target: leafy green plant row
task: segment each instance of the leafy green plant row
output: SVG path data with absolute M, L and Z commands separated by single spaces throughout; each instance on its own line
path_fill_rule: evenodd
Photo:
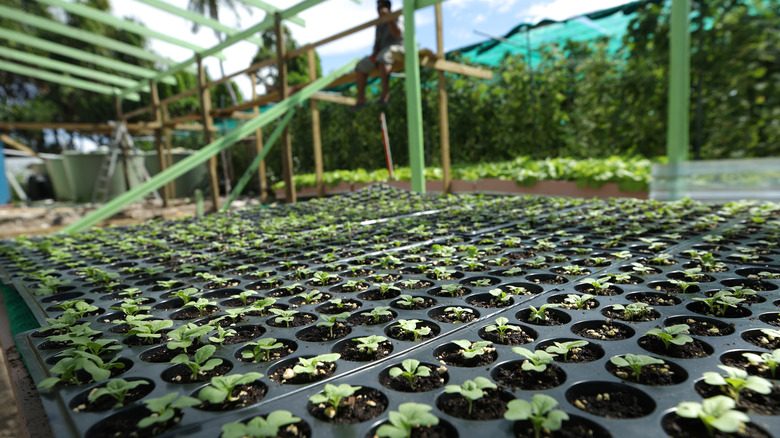
M 623 191 L 648 190 L 652 160 L 636 156 L 613 156 L 606 158 L 575 159 L 571 158 L 551 158 L 536 160 L 528 156 L 522 156 L 510 161 L 464 165 L 456 165 L 452 167 L 452 179 L 473 180 L 491 178 L 514 180 L 520 185 L 530 186 L 538 181 L 553 180 L 575 181 L 580 188 L 587 187 L 598 188 L 609 182 L 616 182 Z M 323 181 L 331 187 L 343 182 L 350 183 L 386 182 L 390 179 L 388 171 L 384 169 L 370 171 L 361 168 L 354 170 L 337 170 L 323 173 Z M 315 174 L 294 175 L 294 182 L 297 188 L 316 187 Z M 441 167 L 427 167 L 425 171 L 426 180 L 440 180 L 444 177 Z M 409 167 L 399 167 L 394 170 L 394 179 L 404 181 L 411 180 L 411 171 Z M 282 188 L 284 183 L 279 181 L 273 188 Z

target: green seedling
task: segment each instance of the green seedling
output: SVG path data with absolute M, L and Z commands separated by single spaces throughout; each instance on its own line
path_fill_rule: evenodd
M 208 338 L 210 342 L 222 345 L 228 337 L 232 337 L 237 335 L 237 331 L 233 329 L 226 329 L 221 326 L 217 324 L 216 326 L 217 334 Z
M 522 274 L 524 271 L 519 267 L 513 267 L 504 271 L 504 275 L 510 276 L 514 276 Z
M 517 399 L 510 401 L 507 405 L 507 410 L 504 414 L 504 418 L 511 421 L 519 421 L 530 420 L 534 430 L 535 438 L 540 438 L 543 429 L 553 432 L 561 429 L 563 421 L 569 420 L 568 414 L 559 409 L 554 408 L 559 404 L 554 398 L 544 394 L 533 394 L 530 404 L 527 400 Z
M 247 306 L 249 296 L 250 297 L 258 294 L 258 292 L 253 290 L 247 290 L 235 295 L 232 295 L 231 298 L 240 300 L 243 306 Z
M 278 436 L 283 427 L 300 422 L 301 418 L 293 416 L 291 412 L 284 410 L 278 410 L 269 414 L 266 418 L 260 417 L 255 417 L 246 423 L 228 423 L 223 425 L 221 438 L 273 438 Z
M 668 350 L 671 344 L 678 345 L 682 345 L 695 341 L 691 337 L 685 334 L 690 328 L 690 326 L 686 324 L 676 324 L 678 325 L 669 326 L 662 329 L 656 328 L 652 329 L 644 334 L 658 337 L 664 344 L 666 349 Z
M 392 367 L 388 372 L 391 378 L 395 378 L 401 375 L 409 381 L 411 389 L 415 391 L 415 380 L 419 377 L 429 377 L 431 370 L 429 367 L 423 365 L 421 366 L 419 361 L 414 359 L 406 359 L 401 364 L 401 368 L 397 367 Z
M 521 367 L 524 371 L 528 371 L 543 372 L 547 369 L 547 365 L 552 363 L 557 354 L 547 352 L 543 350 L 539 350 L 531 351 L 522 347 L 513 347 L 512 351 L 526 358 Z
M 133 298 L 138 296 L 142 294 L 141 290 L 137 288 L 128 288 L 118 293 L 119 296 L 122 296 L 128 298 Z
M 326 384 L 323 390 L 323 393 L 313 395 L 308 400 L 313 404 L 327 404 L 329 405 L 324 412 L 327 417 L 332 418 L 336 417 L 342 400 L 349 397 L 362 388 L 359 386 L 351 386 L 347 384 L 341 384 L 337 386 L 332 384 Z
M 170 290 L 174 288 L 179 284 L 180 284 L 180 280 L 160 280 L 156 281 L 156 285 L 161 288 L 165 290 Z
M 460 286 L 456 284 L 446 284 L 441 287 L 441 293 L 446 294 L 447 294 L 452 297 L 456 297 L 460 290 Z
M 52 276 L 44 276 L 39 279 L 39 286 L 36 288 L 34 290 L 35 295 L 41 296 L 45 296 L 54 294 L 58 291 L 59 287 L 69 284 L 71 282 L 68 280 L 62 280 L 58 277 Z
M 480 341 L 472 343 L 471 341 L 465 340 L 453 340 L 452 343 L 456 344 L 460 349 L 459 351 L 465 359 L 471 359 L 475 357 L 486 353 L 495 350 L 490 347 L 491 343 L 488 341 Z
M 167 335 L 170 340 L 167 344 L 167 348 L 172 350 L 177 349 L 182 349 L 186 354 L 190 346 L 201 343 L 200 342 L 201 337 L 207 334 L 214 329 L 208 325 L 201 326 L 191 323 L 189 323 L 167 333 Z
M 317 271 L 313 275 L 312 283 L 317 284 L 324 286 L 328 284 L 328 282 L 337 277 L 330 273 L 322 271 Z
M 608 290 L 614 285 L 610 282 L 609 282 L 607 277 L 597 279 L 587 278 L 580 281 L 580 284 L 584 284 L 589 285 L 593 288 L 596 294 L 604 294 L 608 292 Z
M 373 318 L 373 323 L 379 323 L 381 317 L 386 316 L 391 316 L 392 312 L 389 310 L 389 306 L 377 306 L 366 314 Z
M 630 353 L 623 356 L 614 356 L 609 359 L 611 363 L 618 367 L 630 367 L 637 382 L 639 382 L 642 368 L 649 365 L 663 365 L 665 361 L 645 355 L 635 355 Z
M 711 313 L 717 316 L 723 316 L 730 307 L 736 308 L 741 303 L 745 301 L 745 299 L 734 296 L 730 290 L 721 290 L 707 298 L 694 297 L 693 300 L 702 302 L 708 306 L 710 313 Z
M 761 394 L 767 394 L 771 393 L 772 387 L 772 382 L 761 377 L 755 376 L 748 376 L 747 371 L 740 369 L 723 365 L 717 366 L 726 373 L 726 376 L 713 372 L 703 372 L 704 382 L 710 385 L 722 386 L 724 391 L 739 404 L 740 392 L 746 389 L 749 389 Z
M 451 278 L 449 277 L 457 271 L 448 269 L 446 267 L 438 266 L 431 270 L 431 275 L 437 280 L 441 280 Z
M 116 400 L 116 404 L 113 407 L 114 410 L 124 405 L 124 401 L 129 391 L 130 391 L 141 385 L 147 385 L 150 383 L 144 380 L 127 381 L 123 379 L 115 379 L 109 381 L 105 386 L 95 389 L 89 393 L 88 400 L 90 402 L 94 402 L 102 396 L 108 396 Z
M 374 283 L 373 286 L 376 287 L 380 295 L 383 296 L 392 291 L 396 291 L 400 292 L 400 288 L 397 287 L 390 283 Z
M 246 308 L 246 312 L 256 312 L 260 314 L 265 314 L 268 312 L 272 311 L 271 307 L 276 303 L 276 299 L 271 297 L 267 297 L 256 301 Z
M 677 286 L 681 288 L 681 293 L 687 293 L 688 289 L 694 286 L 698 286 L 699 284 L 700 283 L 694 281 L 676 280 L 673 279 L 669 280 L 670 283 Z
M 729 434 L 737 432 L 746 423 L 750 421 L 749 417 L 745 413 L 735 409 L 736 405 L 734 400 L 725 396 L 720 395 L 705 399 L 702 403 L 692 402 L 682 402 L 677 405 L 676 414 L 681 417 L 686 418 L 697 418 L 701 420 L 705 426 L 710 436 L 715 436 L 715 430 Z
M 559 304 L 548 303 L 543 305 L 539 308 L 529 305 L 530 312 L 529 321 L 535 321 L 537 320 L 542 321 L 546 321 L 548 316 L 545 309 L 551 308 L 558 307 L 562 306 Z
M 553 345 L 546 347 L 545 352 L 558 355 L 562 355 L 564 361 L 568 361 L 568 354 L 574 349 L 583 347 L 589 344 L 589 341 L 579 340 L 578 341 L 556 342 L 555 341 Z
M 493 289 L 489 291 L 489 295 L 493 296 L 497 303 L 501 305 L 506 305 L 510 304 L 512 300 L 511 295 L 507 294 L 507 293 L 500 289 Z
M 342 356 L 336 352 L 331 354 L 325 354 L 312 357 L 308 359 L 302 357 L 298 358 L 298 363 L 292 368 L 293 374 L 306 374 L 313 378 L 318 366 L 325 365 L 323 363 L 334 362 Z
M 263 377 L 263 374 L 256 372 L 250 372 L 245 374 L 234 374 L 223 376 L 218 376 L 212 377 L 209 385 L 201 389 L 198 394 L 198 398 L 202 401 L 214 404 L 222 403 L 223 401 L 234 402 L 240 400 L 239 396 L 234 396 L 233 393 L 236 387 L 254 382 Z
M 255 362 L 266 361 L 270 361 L 271 357 L 270 355 L 272 350 L 278 349 L 283 347 L 283 343 L 279 342 L 274 338 L 263 338 L 253 342 L 249 342 L 244 345 L 252 347 L 252 349 L 241 351 L 242 358 L 247 359 L 251 359 Z
M 338 319 L 347 319 L 350 315 L 349 311 L 333 315 L 327 315 L 323 314 L 319 316 L 324 320 L 321 322 L 317 323 L 317 327 L 327 327 L 329 330 L 329 335 L 331 338 L 334 336 L 333 331 L 334 327 L 339 323 Z
M 298 311 L 294 310 L 285 310 L 273 308 L 269 309 L 269 311 L 277 316 L 273 321 L 279 324 L 283 322 L 286 323 L 286 326 L 289 327 L 291 322 L 293 322 L 295 315 L 299 313 Z
M 150 415 L 141 419 L 138 423 L 138 427 L 142 429 L 146 428 L 158 423 L 165 423 L 174 418 L 176 410 L 199 405 L 202 403 L 197 399 L 192 397 L 182 396 L 177 399 L 179 392 L 173 392 L 158 398 L 144 400 L 145 407 L 152 413 Z
M 397 411 L 390 411 L 388 415 L 390 424 L 383 424 L 377 430 L 377 435 L 381 438 L 411 438 L 413 429 L 417 427 L 426 426 L 436 426 L 439 422 L 439 418 L 429 412 L 432 408 L 430 405 L 409 402 L 400 404 Z
M 342 309 L 347 306 L 348 303 L 344 302 L 341 298 L 337 298 L 335 299 L 328 300 L 328 303 L 332 304 L 334 306 L 338 309 Z
M 69 340 L 76 350 L 84 351 L 97 356 L 101 356 L 111 352 L 118 351 L 122 349 L 121 345 L 117 344 L 113 339 L 93 339 L 88 336 L 71 336 Z M 59 355 L 68 355 L 71 350 L 65 350 Z
M 473 407 L 473 401 L 481 398 L 486 394 L 485 389 L 497 389 L 496 385 L 486 378 L 479 376 L 473 380 L 467 380 L 459 386 L 457 385 L 448 385 L 444 388 L 446 393 L 454 393 L 459 394 L 465 398 L 468 402 L 468 414 L 471 415 Z
M 623 319 L 631 321 L 640 320 L 646 316 L 649 311 L 653 310 L 653 308 L 647 304 L 642 302 L 636 302 L 624 306 L 620 304 L 616 304 L 612 306 L 612 310 L 617 311 L 623 311 Z
M 431 332 L 431 328 L 427 326 L 417 327 L 417 324 L 422 322 L 421 320 L 414 319 L 410 320 L 398 320 L 398 324 L 396 327 L 400 328 L 406 335 L 413 335 L 413 341 L 419 341 L 420 336 L 428 336 Z
M 651 267 L 647 267 L 639 263 L 633 262 L 635 263 L 631 263 L 632 272 L 638 275 L 646 275 L 655 272 L 655 269 Z
M 84 317 L 86 314 L 97 311 L 99 308 L 96 306 L 90 304 L 83 300 L 73 300 L 69 301 L 66 301 L 52 307 L 61 309 L 68 313 L 72 314 L 78 319 Z
M 594 298 L 594 295 L 588 294 L 581 294 L 583 295 L 575 294 L 567 294 L 566 298 L 564 299 L 564 303 L 574 307 L 579 310 L 587 309 L 588 301 Z
M 152 308 L 148 306 L 141 305 L 146 301 L 143 299 L 124 298 L 122 303 L 118 306 L 113 306 L 109 309 L 122 311 L 126 315 L 134 316 L 134 315 L 147 312 Z
M 499 331 L 499 336 L 500 342 L 504 343 L 504 339 L 507 332 L 511 330 L 518 331 L 522 330 L 519 326 L 513 325 L 508 324 L 509 320 L 504 317 L 499 317 L 495 320 L 495 324 L 490 325 L 485 328 L 485 332 Z
M 212 370 L 223 363 L 223 360 L 218 358 L 210 358 L 216 350 L 216 347 L 212 345 L 205 345 L 196 350 L 192 362 L 187 354 L 180 354 L 174 357 L 170 362 L 172 364 L 179 364 L 187 366 L 191 372 L 190 379 L 195 380 L 199 374 Z
M 405 280 L 402 280 L 401 283 L 404 287 L 408 289 L 412 289 L 418 284 L 422 281 L 421 280 L 415 279 L 409 279 Z
M 747 297 L 757 295 L 756 291 L 752 289 L 739 286 L 734 286 L 728 289 L 731 295 L 737 298 L 745 299 Z
M 128 316 L 126 321 L 131 327 L 125 335 L 126 336 L 130 336 L 134 335 L 144 340 L 144 342 L 151 344 L 154 340 L 162 337 L 161 331 L 173 326 L 173 321 L 168 319 L 164 320 L 152 320 L 148 321 L 144 320 L 135 320 Z
M 181 299 L 185 305 L 202 294 L 202 292 L 200 292 L 195 288 L 186 288 L 181 290 L 176 291 L 173 295 Z
M 205 298 L 198 298 L 197 300 L 188 302 L 184 307 L 194 307 L 199 313 L 200 317 L 204 317 L 204 312 L 210 307 L 216 306 L 216 302 L 209 300 Z
M 383 336 L 372 335 L 366 337 L 356 338 L 352 340 L 357 343 L 356 347 L 359 351 L 368 353 L 369 354 L 373 354 L 375 350 L 379 348 L 379 344 L 388 340 Z
M 125 367 L 123 363 L 118 361 L 119 355 L 106 362 L 98 356 L 87 352 L 71 349 L 58 355 L 62 356 L 66 352 L 68 355 L 56 363 L 51 369 L 51 373 L 57 375 L 43 380 L 38 386 L 38 388 L 45 389 L 50 389 L 61 382 L 67 384 L 78 384 L 87 383 L 79 380 L 78 371 L 85 371 L 90 375 L 93 381 L 98 382 L 106 380 L 111 377 L 111 369 L 116 368 L 121 369 Z
M 455 319 L 459 322 L 463 322 L 467 314 L 474 314 L 473 310 L 456 306 L 457 307 L 448 307 L 444 309 L 444 313 L 452 313 L 455 315 Z
M 770 353 L 763 353 L 759 355 L 752 353 L 743 353 L 742 356 L 746 358 L 751 364 L 758 365 L 764 365 L 769 368 L 771 376 L 774 379 L 776 375 L 776 370 L 779 363 L 780 365 L 780 349 L 776 349 Z

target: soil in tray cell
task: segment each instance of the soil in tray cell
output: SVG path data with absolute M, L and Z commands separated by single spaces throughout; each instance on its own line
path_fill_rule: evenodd
M 312 431 L 310 426 L 303 420 L 302 420 L 295 423 L 289 424 L 280 428 L 276 436 L 278 438 L 312 438 Z M 260 418 L 267 419 L 267 414 L 245 419 L 240 423 L 246 424 L 250 422 L 255 418 Z
M 376 348 L 371 348 L 366 346 L 360 347 L 362 344 L 361 338 L 351 338 L 338 343 L 333 347 L 333 352 L 341 354 L 341 359 L 354 362 L 369 362 L 381 359 L 391 354 L 393 350 L 393 346 L 392 342 L 388 340 L 380 341 L 376 343 Z
M 475 309 L 456 306 L 450 306 L 446 307 L 438 307 L 428 312 L 428 316 L 437 321 L 445 323 L 455 324 L 468 323 L 478 318 L 479 314 Z
M 270 380 L 283 384 L 308 384 L 322 380 L 334 374 L 337 367 L 335 363 L 331 362 L 320 362 L 316 364 L 316 368 L 313 373 L 296 373 L 293 369 L 298 362 L 297 358 L 291 360 L 287 360 L 270 370 L 268 376 Z
M 353 395 L 343 398 L 336 407 L 329 403 L 313 403 L 310 401 L 307 406 L 307 410 L 311 415 L 320 420 L 335 424 L 353 424 L 368 421 L 381 415 L 387 408 L 389 403 L 387 398 L 381 391 L 367 387 L 362 387 L 356 391 Z
M 143 438 L 158 435 L 173 427 L 182 420 L 184 413 L 184 409 L 176 409 L 173 417 L 169 420 L 165 422 L 153 424 L 145 428 L 138 428 L 138 422 L 145 417 L 149 416 L 151 412 L 143 406 L 133 406 L 117 413 L 99 422 L 90 428 L 86 434 L 86 438 Z
M 356 325 L 374 325 L 387 323 L 395 319 L 398 314 L 384 306 L 374 308 L 372 311 L 367 311 L 359 312 L 350 316 L 348 319 L 349 323 Z M 372 312 L 378 312 L 373 316 Z
M 628 339 L 634 336 L 635 330 L 624 324 L 615 322 L 603 321 L 584 321 L 575 324 L 571 327 L 571 331 L 576 334 L 585 338 L 597 340 L 612 341 Z
M 752 362 L 743 355 L 749 354 L 761 357 L 763 355 L 770 356 L 770 352 L 754 350 L 734 350 L 721 355 L 720 360 L 724 365 L 745 370 L 749 375 L 756 376 L 771 380 L 775 380 L 780 379 L 780 367 L 775 367 L 774 372 L 769 365 L 760 361 Z
M 488 365 L 494 362 L 499 357 L 494 346 L 488 345 L 481 346 L 466 340 L 459 341 L 464 345 L 471 344 L 467 347 L 469 351 L 454 343 L 445 344 L 435 349 L 433 354 L 437 360 L 447 365 L 459 367 L 479 367 Z M 483 344 L 488 341 L 478 341 Z
M 454 393 L 447 393 L 443 394 L 437 398 L 436 403 L 437 408 L 446 414 L 459 418 L 470 420 L 493 420 L 502 418 L 507 409 L 507 403 L 516 397 L 507 392 L 499 389 L 484 389 L 482 397 L 471 402 L 462 395 Z
M 438 424 L 433 426 L 416 426 L 411 428 L 409 438 L 459 438 L 457 429 L 450 423 L 440 418 Z M 391 423 L 386 421 L 379 424 L 367 433 L 364 438 L 377 438 L 376 432 L 380 426 Z
M 566 380 L 566 374 L 560 366 L 553 364 L 548 364 L 543 371 L 525 370 L 522 367 L 527 360 L 513 361 L 496 366 L 491 373 L 493 379 L 497 382 L 511 388 L 525 390 L 541 390 L 553 388 L 562 385 Z
M 562 338 L 558 339 L 553 339 L 539 343 L 536 350 L 545 350 L 550 347 L 566 348 L 568 352 L 564 354 L 559 351 L 552 350 L 556 355 L 554 359 L 556 362 L 571 363 L 586 363 L 595 361 L 601 359 L 605 354 L 604 350 L 599 344 L 581 339 L 569 338 Z M 585 345 L 571 348 L 566 343 L 580 341 L 587 342 Z
M 572 317 L 570 315 L 563 311 L 555 309 L 545 309 L 543 312 L 544 316 L 535 316 L 531 308 L 521 310 L 516 314 L 516 318 L 521 321 L 527 322 L 527 323 L 540 326 L 548 326 L 563 325 L 571 322 Z
M 209 381 L 212 377 L 224 375 L 230 372 L 233 367 L 232 363 L 226 360 L 222 359 L 222 363 L 210 370 L 204 371 L 200 371 L 194 374 L 190 368 L 183 364 L 178 364 L 164 371 L 161 376 L 162 380 L 171 383 L 183 384 Z
M 653 292 L 638 292 L 626 295 L 626 299 L 633 302 L 642 302 L 651 306 L 673 306 L 681 303 L 682 299 L 676 296 L 663 293 Z
M 305 328 L 297 332 L 295 336 L 300 340 L 306 342 L 325 342 L 343 338 L 351 333 L 351 328 L 344 323 L 337 322 L 331 327 L 317 327 L 319 326 Z
M 407 392 L 422 392 L 431 391 L 443 387 L 449 380 L 449 375 L 445 366 L 430 364 L 432 363 L 421 363 L 415 360 L 408 360 L 385 369 L 380 373 L 379 378 L 380 383 L 385 387 L 396 391 Z M 391 376 L 391 369 L 397 369 L 393 373 L 398 372 L 402 373 L 394 377 Z
M 506 324 L 507 329 L 503 330 L 503 334 L 498 329 L 496 324 L 492 324 L 480 329 L 478 333 L 479 337 L 485 340 L 495 343 L 505 345 L 520 345 L 532 342 L 538 338 L 540 334 L 529 327 L 513 324 Z
M 570 387 L 566 393 L 567 400 L 579 409 L 594 415 L 609 418 L 639 418 L 649 415 L 655 410 L 656 404 L 651 397 L 637 388 L 623 384 L 610 382 L 585 382 Z
M 102 395 L 92 401 L 88 400 L 91 395 L 111 382 L 112 381 L 108 381 L 83 392 L 72 399 L 69 404 L 69 408 L 75 412 L 94 412 L 105 411 L 120 407 L 118 400 L 107 394 Z M 134 387 L 125 393 L 123 401 L 124 405 L 128 404 L 146 397 L 155 387 L 154 383 L 146 379 L 138 378 L 126 379 Z
M 739 392 L 739 399 L 737 403 L 737 408 L 750 414 L 765 415 L 776 415 L 780 414 L 780 388 L 773 386 L 771 392 L 767 394 L 763 394 L 750 389 L 744 389 Z M 698 380 L 694 386 L 696 392 L 704 398 L 709 398 L 718 395 L 725 395 L 734 398 L 733 392 L 724 385 L 722 386 L 706 384 L 704 380 Z M 719 374 L 726 376 L 721 370 L 711 370 Z
M 273 361 L 288 356 L 297 350 L 298 346 L 296 342 L 285 339 L 265 338 L 261 341 L 268 343 L 262 345 L 273 348 L 260 348 L 252 343 L 248 343 L 236 352 L 235 357 L 242 362 L 249 362 L 256 363 Z
M 638 377 L 632 368 L 628 366 L 618 367 L 609 360 L 605 365 L 608 372 L 629 383 L 637 383 L 650 386 L 666 386 L 679 384 L 687 380 L 688 374 L 682 367 L 674 363 L 667 361 L 661 364 L 655 364 L 645 365 L 641 367 Z
M 671 326 L 679 324 L 687 324 L 689 327 L 687 334 L 695 336 L 724 336 L 729 335 L 735 332 L 734 324 L 721 321 L 716 319 L 698 316 L 675 316 L 665 319 L 664 326 Z
M 672 438 L 698 438 L 702 437 L 723 438 L 772 438 L 769 433 L 753 423 L 748 423 L 744 424 L 744 428 L 732 433 L 726 433 L 715 429 L 710 433 L 703 422 L 697 418 L 684 418 L 679 416 L 674 412 L 664 415 L 661 422 L 664 431 Z
M 225 411 L 237 409 L 252 405 L 260 402 L 268 391 L 268 387 L 263 383 L 259 381 L 236 386 L 231 393 L 224 401 L 217 403 L 213 403 L 206 401 L 195 408 L 207 411 Z M 197 398 L 200 390 L 190 395 Z
M 592 421 L 576 415 L 569 414 L 569 419 L 562 422 L 562 426 L 559 430 L 552 432 L 542 428 L 540 438 L 611 438 L 612 436 L 605 428 Z M 535 432 L 532 424 L 529 419 L 524 421 L 516 421 L 513 429 L 516 437 L 521 438 L 535 438 Z
M 671 343 L 667 345 L 658 337 L 653 335 L 646 335 L 639 338 L 637 342 L 640 347 L 652 353 L 668 357 L 687 359 L 698 358 L 710 356 L 714 352 L 714 348 L 708 344 L 698 339 L 693 338 L 693 342 L 689 342 L 681 345 Z

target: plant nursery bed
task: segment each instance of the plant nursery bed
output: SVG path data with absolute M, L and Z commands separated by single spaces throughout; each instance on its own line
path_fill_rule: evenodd
M 590 199 L 462 194 L 454 196 L 422 195 L 387 186 L 373 186 L 343 195 L 268 208 L 254 207 L 223 213 L 43 237 L 19 237 L 0 243 L 0 277 L 19 294 L 42 328 L 17 334 L 16 341 L 39 393 L 55 437 L 155 436 L 178 437 L 398 437 L 536 436 L 531 418 L 547 418 L 539 437 L 702 436 L 764 437 L 780 431 L 780 288 L 780 204 L 746 202 L 716 205 L 685 201 L 666 203 L 633 199 Z

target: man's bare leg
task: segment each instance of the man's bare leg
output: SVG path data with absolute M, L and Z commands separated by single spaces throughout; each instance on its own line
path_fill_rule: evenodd
M 378 66 L 381 78 L 382 90 L 382 94 L 381 99 L 383 102 L 387 102 L 390 100 L 389 81 L 390 74 L 392 70 L 392 64 L 378 63 Z
M 357 104 L 365 104 L 366 102 L 365 91 L 367 79 L 367 75 L 360 70 L 356 70 L 357 95 Z

